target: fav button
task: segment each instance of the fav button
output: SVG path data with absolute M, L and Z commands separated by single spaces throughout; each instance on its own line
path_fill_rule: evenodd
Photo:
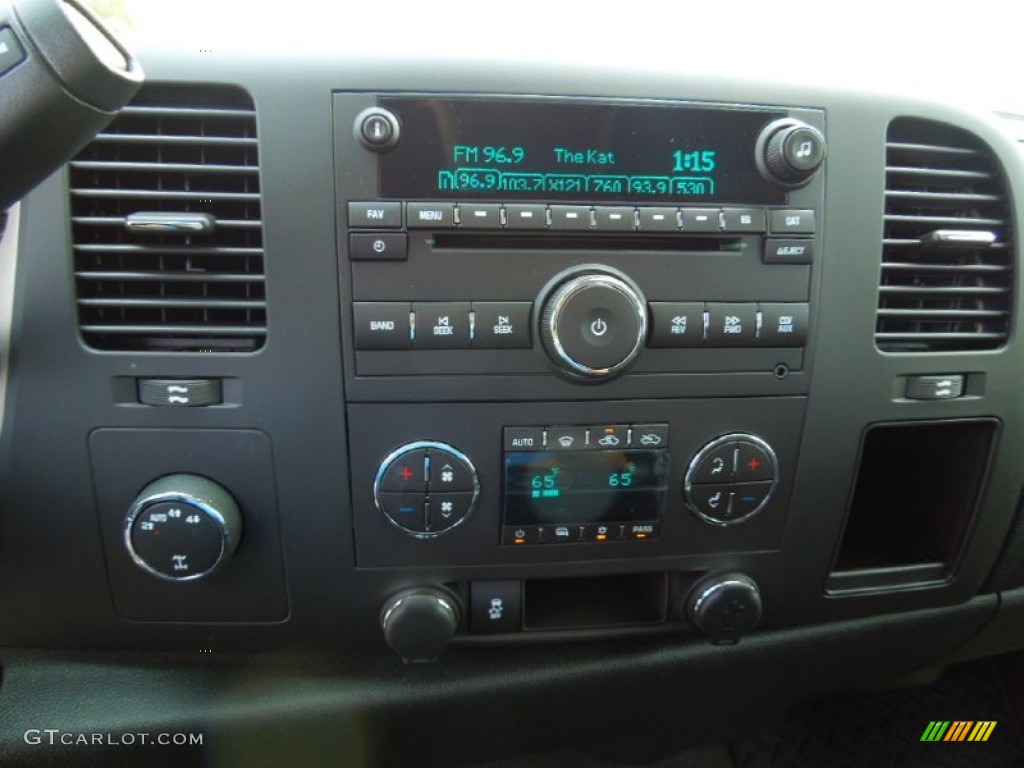
M 355 228 L 400 228 L 402 224 L 402 207 L 400 202 L 348 202 L 349 226 Z

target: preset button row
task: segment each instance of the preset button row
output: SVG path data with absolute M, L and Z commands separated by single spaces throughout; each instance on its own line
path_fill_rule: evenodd
M 554 205 L 523 203 L 417 202 L 404 203 L 405 225 L 410 229 L 507 229 L 577 231 L 689 232 L 699 234 L 732 233 L 815 234 L 815 211 L 807 209 L 713 208 L 681 208 L 669 206 L 616 206 Z M 398 229 L 403 226 L 403 203 L 395 201 L 357 201 L 348 203 L 349 226 L 353 228 Z

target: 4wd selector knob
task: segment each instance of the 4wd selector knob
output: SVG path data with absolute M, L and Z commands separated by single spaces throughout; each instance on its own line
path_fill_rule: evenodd
M 818 129 L 801 121 L 787 118 L 775 121 L 765 127 L 759 137 L 756 150 L 758 166 L 763 176 L 768 180 L 787 187 L 796 187 L 807 183 L 825 161 L 826 147 L 824 137 Z
M 130 556 L 140 568 L 161 579 L 177 582 L 192 581 L 208 576 L 220 568 L 234 552 L 242 535 L 242 517 L 236 502 L 228 491 L 213 481 L 197 475 L 177 474 L 163 477 L 147 485 L 139 494 L 127 513 L 124 524 L 124 540 Z
M 623 275 L 602 267 L 585 267 L 562 276 L 542 301 L 540 317 L 540 334 L 545 351 L 560 371 L 576 378 L 595 380 L 607 379 L 623 371 L 642 352 L 647 332 L 647 317 L 646 302 L 639 288 Z

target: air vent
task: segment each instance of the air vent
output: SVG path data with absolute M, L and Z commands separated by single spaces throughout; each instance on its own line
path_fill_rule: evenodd
M 889 352 L 920 352 L 994 349 L 1003 345 L 1007 337 L 1013 305 L 1013 243 L 1009 208 L 1001 166 L 986 145 L 970 133 L 942 123 L 901 117 L 890 124 L 886 148 L 887 152 L 883 254 L 876 332 L 877 347 Z
M 85 342 L 95 349 L 114 350 L 250 352 L 261 348 L 267 335 L 259 174 L 255 114 L 251 98 L 239 89 L 217 86 L 146 86 L 114 122 L 70 163 L 72 234 L 80 329 Z

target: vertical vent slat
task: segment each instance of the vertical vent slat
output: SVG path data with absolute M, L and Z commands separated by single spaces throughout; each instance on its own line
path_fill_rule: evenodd
M 946 124 L 915 118 L 898 118 L 889 125 L 886 148 L 886 176 L 882 264 L 875 338 L 880 350 L 900 353 L 996 349 L 1006 344 L 1014 301 L 1013 231 L 1003 171 L 990 149 L 973 134 Z
M 80 330 L 87 345 L 101 350 L 181 352 L 199 351 L 252 352 L 264 346 L 266 332 L 263 241 L 256 120 L 252 99 L 241 89 L 222 86 L 147 85 L 107 128 L 69 163 L 72 238 Z M 214 218 L 213 230 L 151 231 L 126 226 L 133 213 L 193 214 L 192 219 Z

